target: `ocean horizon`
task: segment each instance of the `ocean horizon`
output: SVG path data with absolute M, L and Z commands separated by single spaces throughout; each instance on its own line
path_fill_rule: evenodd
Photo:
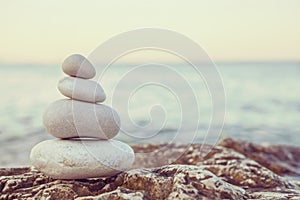
M 275 62 L 220 63 L 216 64 L 222 79 L 226 96 L 226 114 L 222 131 L 219 139 L 228 137 L 261 143 L 270 143 L 300 146 L 300 86 L 300 63 L 294 62 Z M 104 77 L 99 81 L 107 95 L 107 99 L 104 103 L 114 108 L 119 113 L 121 120 L 121 130 L 116 139 L 132 143 L 140 143 L 153 142 L 160 143 L 169 141 L 203 143 L 205 139 L 210 121 L 212 109 L 210 96 L 204 81 L 182 64 L 170 64 L 171 68 L 177 73 L 184 76 L 190 83 L 191 87 L 194 91 L 198 105 L 193 105 L 188 97 L 181 103 L 190 104 L 191 109 L 199 108 L 199 123 L 194 120 L 194 116 L 185 115 L 185 119 L 181 119 L 181 115 L 178 102 L 176 104 L 176 97 L 165 88 L 152 85 L 139 89 L 132 94 L 131 99 L 126 98 L 126 91 L 134 91 L 137 82 L 121 79 L 123 73 L 127 73 L 133 65 L 128 63 L 123 65 L 118 63 L 107 71 Z M 0 134 L 1 152 L 4 156 L 0 161 L 1 167 L 13 164 L 28 165 L 28 155 L 31 148 L 40 141 L 51 138 L 44 130 L 42 120 L 43 112 L 51 102 L 64 98 L 57 89 L 57 82 L 65 76 L 61 70 L 60 65 L 44 64 L 45 65 L 17 64 L 12 65 L 0 64 L 0 77 L 2 81 L 0 88 L 1 94 L 0 105 Z M 142 80 L 148 77 L 158 77 L 162 80 L 168 80 L 172 82 L 171 76 L 161 74 L 154 68 L 146 73 L 135 75 L 137 80 Z M 186 89 L 179 83 L 172 86 L 179 88 L 180 94 L 174 95 L 185 95 Z M 114 90 L 116 84 L 121 81 L 118 90 Z M 179 124 L 181 129 L 178 134 Z M 123 109 L 126 105 L 129 109 Z M 162 127 L 161 121 L 165 122 Z M 196 123 L 199 127 L 194 127 Z

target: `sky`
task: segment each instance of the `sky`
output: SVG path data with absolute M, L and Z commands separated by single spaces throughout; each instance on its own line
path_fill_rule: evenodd
M 251 61 L 300 61 L 300 0 L 294 0 L 191 0 L 187 1 L 161 0 L 144 1 L 140 0 L 117 1 L 83 0 L 74 1 L 68 0 L 45 0 L 41 1 L 35 0 L 17 0 L 8 1 L 0 0 L 0 26 L 1 30 L 0 39 L 0 63 L 60 63 L 68 54 L 77 53 L 87 55 L 103 42 L 115 35 L 135 29 L 147 27 L 170 29 L 185 35 L 192 39 L 202 46 L 213 60 L 218 62 Z

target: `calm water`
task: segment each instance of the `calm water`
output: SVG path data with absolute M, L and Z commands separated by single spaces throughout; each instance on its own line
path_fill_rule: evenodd
M 162 73 L 154 68 L 143 73 L 128 75 L 131 66 L 115 66 L 109 69 L 100 81 L 108 97 L 105 103 L 115 108 L 120 115 L 122 123 L 122 130 L 117 137 L 122 140 L 133 143 L 142 142 L 164 142 L 175 138 L 176 141 L 187 141 L 202 142 L 206 134 L 206 130 L 210 121 L 212 108 L 210 95 L 203 80 L 186 66 L 176 65 L 173 69 L 190 83 L 188 88 L 166 73 Z M 223 64 L 217 65 L 223 80 L 226 97 L 226 116 L 221 137 L 231 137 L 258 142 L 267 142 L 300 146 L 300 64 L 277 64 Z M 0 160 L 0 166 L 17 165 L 25 165 L 29 163 L 28 154 L 33 145 L 40 141 L 52 137 L 45 133 L 42 124 L 42 114 L 48 104 L 58 99 L 64 98 L 56 88 L 58 80 L 64 76 L 59 66 L 28 66 L 24 65 L 7 66 L 1 65 L 0 70 L 1 90 L 0 107 L 0 152 L 3 156 Z M 177 89 L 173 91 L 166 85 L 159 85 L 160 80 L 168 81 Z M 154 82 L 140 86 L 143 80 L 150 80 Z M 193 111 L 199 109 L 198 115 Z M 179 129 L 184 131 L 177 133 Z M 190 97 L 192 91 L 194 95 Z

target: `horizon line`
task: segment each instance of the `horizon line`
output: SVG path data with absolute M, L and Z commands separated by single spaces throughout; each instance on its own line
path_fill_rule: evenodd
M 224 61 L 212 61 L 217 65 L 222 64 L 220 65 L 235 64 L 233 65 L 242 64 L 300 64 L 300 60 L 247 60 L 228 60 Z M 9 65 L 7 66 L 26 65 L 33 65 L 31 66 L 41 65 L 45 66 L 46 65 L 61 65 L 61 63 L 50 62 L 46 63 L 48 62 L 0 62 L 0 66 Z M 117 63 L 120 64 L 128 65 L 131 64 L 139 64 L 142 62 L 129 61 L 127 62 Z M 181 62 L 167 61 L 163 61 L 164 65 L 165 63 L 172 64 L 181 64 L 186 62 Z M 204 64 L 208 62 L 199 61 L 194 63 L 203 64 Z M 145 64 L 148 63 L 159 63 L 159 61 L 157 62 L 152 62 L 146 61 Z

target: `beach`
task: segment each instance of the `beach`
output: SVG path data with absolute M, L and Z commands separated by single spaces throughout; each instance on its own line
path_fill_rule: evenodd
M 228 1 L 157 1 L 144 2 L 135 0 L 129 2 L 115 1 L 64 1 L 46 0 L 42 2 L 34 1 L 2 1 L 0 15 L 1 34 L 0 65 L 0 200 L 21 199 L 68 199 L 85 200 L 108 199 L 147 199 L 225 199 L 300 200 L 300 195 L 300 24 L 300 0 L 274 2 L 274 0 Z

